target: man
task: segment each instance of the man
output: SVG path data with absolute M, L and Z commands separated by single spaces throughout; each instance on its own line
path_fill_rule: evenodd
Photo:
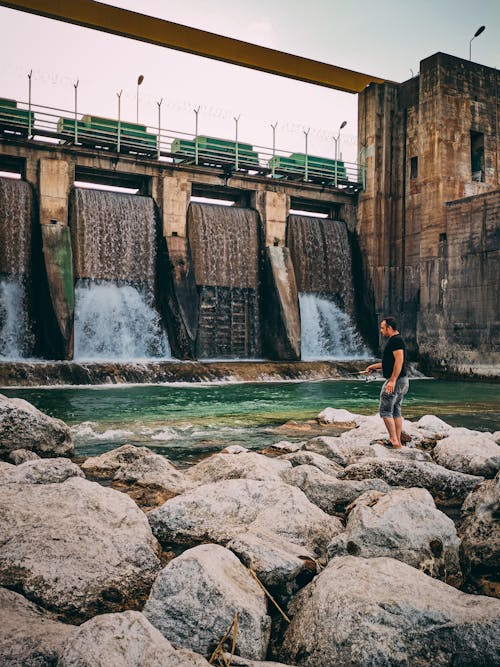
M 393 448 L 402 448 L 401 437 L 403 420 L 401 414 L 401 406 L 403 399 L 409 388 L 409 381 L 407 376 L 405 344 L 397 328 L 397 323 L 394 317 L 385 317 L 380 323 L 380 332 L 383 337 L 388 339 L 383 352 L 382 361 L 369 365 L 365 372 L 370 373 L 381 368 L 385 380 L 380 395 L 380 415 L 383 419 L 390 438 L 390 443 Z

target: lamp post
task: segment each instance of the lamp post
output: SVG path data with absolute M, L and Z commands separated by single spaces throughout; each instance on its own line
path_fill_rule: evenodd
M 339 126 L 337 137 L 333 137 L 335 146 L 334 171 L 334 186 L 337 187 L 337 181 L 338 167 L 337 163 L 338 157 L 338 145 L 340 137 L 341 130 L 347 125 L 347 121 L 345 119 Z
M 142 74 L 138 76 L 137 83 L 136 104 L 136 123 L 140 122 L 139 121 L 139 88 L 141 84 L 142 84 L 144 80 L 144 76 Z
M 478 28 L 469 42 L 469 60 L 471 60 L 471 45 L 473 40 L 484 32 L 486 27 L 483 25 Z

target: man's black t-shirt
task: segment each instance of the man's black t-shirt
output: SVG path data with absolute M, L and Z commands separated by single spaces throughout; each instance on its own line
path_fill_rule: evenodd
M 384 378 L 389 379 L 391 376 L 394 366 L 395 360 L 393 351 L 403 349 L 403 367 L 398 377 L 404 377 L 407 375 L 406 364 L 406 351 L 404 341 L 400 334 L 396 334 L 390 337 L 384 349 L 382 359 L 382 369 Z

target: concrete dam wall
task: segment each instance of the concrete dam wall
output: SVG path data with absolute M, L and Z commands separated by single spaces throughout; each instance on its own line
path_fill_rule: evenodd
M 186 358 L 199 359 L 251 359 L 300 360 L 302 346 L 305 350 L 304 358 L 355 358 L 367 354 L 361 341 L 345 338 L 355 319 L 349 240 L 345 222 L 290 215 L 288 222 L 287 246 L 266 247 L 263 226 L 258 212 L 250 207 L 189 203 L 186 218 L 186 237 L 164 236 L 155 201 L 152 197 L 72 187 L 67 204 L 67 225 L 57 220 L 38 226 L 33 211 L 32 192 L 29 184 L 3 178 L 0 225 L 2 281 L 30 275 L 31 266 L 42 266 L 38 288 L 39 317 L 33 317 L 28 306 L 33 289 L 26 283 L 25 295 L 17 296 L 18 329 L 29 333 L 32 323 L 37 345 L 2 348 L 2 359 L 34 357 L 74 359 L 80 361 Z M 1 307 L 3 330 L 11 327 L 4 298 Z M 9 222 L 15 209 L 18 218 L 14 227 L 19 238 L 12 239 Z M 35 244 L 31 242 L 31 228 L 42 229 Z M 31 249 L 16 253 L 14 247 Z

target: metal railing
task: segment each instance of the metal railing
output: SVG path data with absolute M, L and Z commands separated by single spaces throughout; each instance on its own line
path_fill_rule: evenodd
M 99 150 L 130 154 L 139 158 L 153 159 L 172 164 L 201 166 L 222 169 L 228 177 L 237 172 L 289 181 L 309 182 L 352 192 L 364 189 L 364 168 L 357 164 L 308 154 L 306 135 L 305 153 L 299 153 L 276 148 L 275 141 L 276 124 L 273 127 L 273 147 L 246 144 L 238 140 L 238 125 L 236 121 L 236 135 L 234 140 L 199 135 L 197 130 L 192 134 L 161 127 L 160 106 L 159 102 L 158 127 L 142 125 L 117 119 L 109 119 L 71 111 L 0 98 L 0 135 L 54 143 L 89 147 Z M 195 109 L 196 121 L 200 109 Z

